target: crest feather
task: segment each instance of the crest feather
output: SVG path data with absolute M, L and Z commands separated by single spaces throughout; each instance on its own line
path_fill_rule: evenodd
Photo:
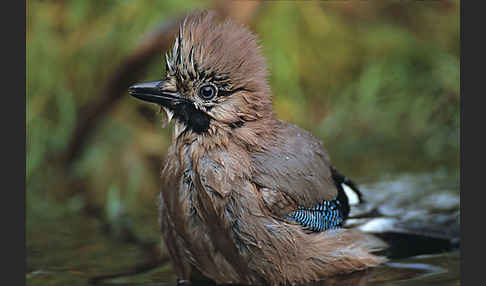
M 262 84 L 266 87 L 267 68 L 265 60 L 257 43 L 257 37 L 245 27 L 229 21 L 222 22 L 218 20 L 215 13 L 205 11 L 191 14 L 185 18 L 181 25 L 170 55 L 166 56 L 166 63 L 168 70 L 182 80 L 191 79 L 207 80 L 216 77 L 224 77 L 241 86 L 245 85 L 250 90 L 261 88 Z

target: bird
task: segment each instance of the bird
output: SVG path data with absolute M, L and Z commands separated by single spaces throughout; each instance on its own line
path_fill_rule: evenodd
M 218 284 L 270 285 L 297 285 L 321 280 L 378 266 L 387 260 L 377 252 L 387 247 L 385 243 L 374 236 L 343 226 L 352 204 L 362 199 L 359 190 L 352 181 L 341 174 L 332 164 L 323 143 L 306 130 L 278 119 L 272 105 L 272 91 L 268 81 L 269 71 L 257 36 L 244 25 L 227 19 L 222 21 L 213 11 L 198 11 L 190 14 L 181 22 L 172 47 L 165 57 L 166 73 L 162 80 L 135 84 L 128 89 L 130 95 L 138 99 L 158 105 L 167 116 L 167 122 L 173 122 L 172 143 L 167 152 L 161 171 L 161 189 L 158 200 L 159 220 L 162 239 L 177 277 L 178 286 L 209 280 Z

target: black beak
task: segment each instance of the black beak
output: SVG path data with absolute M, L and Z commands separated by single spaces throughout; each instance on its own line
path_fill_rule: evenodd
M 164 106 L 169 107 L 174 104 L 181 102 L 185 102 L 186 100 L 180 96 L 177 92 L 173 92 L 165 91 L 161 88 L 163 81 L 152 81 L 154 82 L 140 83 L 129 87 L 129 94 L 139 99 L 149 102 L 160 104 Z

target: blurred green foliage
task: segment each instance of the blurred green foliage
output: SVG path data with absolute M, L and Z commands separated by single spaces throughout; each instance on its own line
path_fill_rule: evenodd
M 265 1 L 249 25 L 259 35 L 269 64 L 275 109 L 281 119 L 295 123 L 311 131 L 324 141 L 336 166 L 349 176 L 366 177 L 387 173 L 459 167 L 460 67 L 459 1 Z M 170 128 L 162 129 L 156 107 L 138 101 L 126 95 L 98 125 L 96 131 L 72 169 L 66 170 L 62 159 L 77 122 L 83 118 L 85 106 L 103 96 L 101 92 L 108 79 L 119 67 L 121 62 L 143 41 L 143 37 L 168 18 L 191 9 L 209 7 L 210 1 L 147 0 L 131 1 L 27 1 L 27 160 L 26 164 L 28 245 L 38 217 L 52 219 L 46 212 L 77 214 L 87 203 L 103 208 L 109 220 L 126 222 L 128 218 L 143 216 L 151 218 L 133 226 L 141 233 L 152 239 L 157 239 L 156 204 L 161 160 L 170 143 Z M 152 63 L 142 80 L 154 80 L 163 77 L 162 50 L 159 60 Z M 86 183 L 81 193 L 72 191 L 75 180 Z
M 341 1 L 283 1 L 266 5 L 254 27 L 261 36 L 265 52 L 270 62 L 272 74 L 271 83 L 273 87 L 277 112 L 281 118 L 298 124 L 312 131 L 323 140 L 337 166 L 359 176 L 369 176 L 374 173 L 427 170 L 441 166 L 458 167 L 459 151 L 460 80 L 459 75 L 459 3 L 447 1 Z

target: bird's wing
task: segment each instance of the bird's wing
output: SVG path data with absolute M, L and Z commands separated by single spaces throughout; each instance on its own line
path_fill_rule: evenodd
M 321 141 L 315 138 L 308 132 L 288 123 L 281 122 L 278 139 L 274 143 L 270 144 L 261 152 L 256 152 L 252 155 L 254 172 L 252 180 L 261 189 L 264 199 L 271 209 L 280 216 L 287 214 L 298 206 L 309 208 L 316 206 L 325 200 L 332 200 L 336 198 L 338 192 L 332 174 L 330 160 Z

